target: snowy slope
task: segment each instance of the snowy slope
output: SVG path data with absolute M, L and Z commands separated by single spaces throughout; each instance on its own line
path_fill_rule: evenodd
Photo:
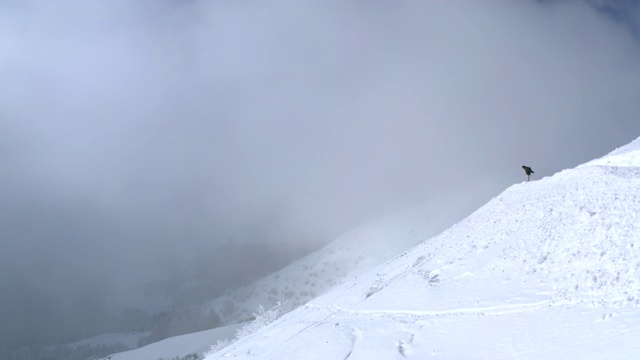
M 167 339 L 136 349 L 124 352 L 113 354 L 108 357 L 100 360 L 154 360 L 163 359 L 168 360 L 176 357 L 181 358 L 191 354 L 197 354 L 198 358 L 202 359 L 204 353 L 210 350 L 210 344 L 215 344 L 218 340 L 232 338 L 236 330 L 245 324 L 238 324 L 195 333 L 178 336 Z
M 323 294 L 332 288 L 388 260 L 428 238 L 435 235 L 470 213 L 470 209 L 481 201 L 465 192 L 454 195 L 444 196 L 431 202 L 395 215 L 366 224 L 338 238 L 323 248 L 294 262 L 286 267 L 251 284 L 232 291 L 212 301 L 204 311 L 214 310 L 226 325 L 249 320 L 259 305 L 269 308 L 273 307 L 279 300 L 287 300 L 287 308 L 295 308 Z M 442 207 L 446 205 L 446 212 Z
M 383 265 L 343 285 L 287 315 L 260 331 L 207 358 L 308 359 L 510 359 L 521 358 L 544 359 L 636 359 L 640 351 L 640 182 L 640 139 L 602 158 L 538 181 L 514 185 L 467 218 L 441 234 L 424 242 Z
M 469 209 L 481 201 L 479 197 L 474 198 L 474 194 L 462 192 L 454 195 L 447 195 L 428 203 L 389 217 L 366 224 L 338 238 L 325 247 L 249 285 L 230 292 L 206 305 L 202 312 L 213 310 L 220 314 L 222 321 L 228 324 L 238 323 L 252 318 L 259 304 L 268 310 L 280 300 L 286 299 L 287 303 L 285 308 L 290 309 L 300 306 L 342 283 L 388 260 L 419 243 L 425 238 L 436 234 L 468 214 Z M 213 335 L 203 339 L 202 334 L 208 334 L 206 331 L 171 338 L 134 350 L 112 355 L 114 360 L 170 358 L 209 350 L 209 346 L 215 344 L 218 339 L 234 339 L 235 331 L 223 332 L 224 336 Z M 225 328 L 237 329 L 237 325 Z M 442 209 L 446 203 L 446 212 Z M 188 340 L 193 336 L 196 340 Z

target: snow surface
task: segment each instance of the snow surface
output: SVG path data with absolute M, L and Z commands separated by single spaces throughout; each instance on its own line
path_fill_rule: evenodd
M 189 354 L 197 353 L 199 359 L 202 359 L 204 354 L 210 350 L 211 345 L 216 343 L 217 341 L 233 337 L 237 329 L 246 324 L 238 324 L 228 326 L 170 338 L 136 349 L 114 354 L 100 360 L 154 360 L 163 359 L 168 360 L 176 357 L 181 358 Z
M 636 359 L 640 353 L 640 179 L 640 139 L 597 160 L 537 181 L 512 186 L 467 218 L 449 229 L 370 271 L 360 275 L 251 335 L 212 355 L 206 359 L 336 359 L 341 360 L 372 359 Z M 387 236 L 384 230 L 373 227 L 369 236 Z

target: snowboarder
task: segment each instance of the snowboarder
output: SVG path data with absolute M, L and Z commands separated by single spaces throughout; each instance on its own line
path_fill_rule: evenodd
M 530 181 L 530 175 L 535 172 L 529 166 L 523 165 L 522 167 L 524 170 L 527 176 L 527 181 Z

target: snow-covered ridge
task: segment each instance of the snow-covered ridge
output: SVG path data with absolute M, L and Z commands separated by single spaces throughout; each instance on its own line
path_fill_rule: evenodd
M 601 358 L 635 358 L 640 348 L 637 338 L 640 327 L 640 139 L 600 159 L 537 181 L 513 185 L 463 221 L 386 263 L 331 291 L 253 335 L 207 358 L 310 359 L 423 359 L 428 357 L 489 359 L 502 358 Z
M 68 344 L 71 347 L 76 347 L 84 345 L 114 344 L 120 344 L 129 348 L 135 348 L 142 337 L 148 335 L 148 332 L 142 332 L 140 333 L 113 333 L 103 334 L 79 341 Z
M 608 166 L 633 167 L 640 167 L 640 137 L 632 142 L 611 152 L 607 155 L 601 158 L 593 160 L 581 166 L 597 165 Z

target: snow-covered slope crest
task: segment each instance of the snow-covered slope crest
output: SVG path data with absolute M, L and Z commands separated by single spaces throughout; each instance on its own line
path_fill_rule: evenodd
M 311 359 L 422 359 L 432 356 L 448 359 L 455 358 L 597 358 L 605 359 L 635 357 L 640 348 L 637 338 L 640 331 L 640 165 L 637 161 L 640 142 L 637 140 L 605 157 L 576 168 L 533 182 L 514 185 L 458 224 L 384 264 L 287 315 L 261 331 L 208 358 Z
M 581 166 L 596 165 L 615 166 L 640 167 L 640 136 L 639 138 L 628 144 L 615 150 L 602 158 L 596 159 Z

